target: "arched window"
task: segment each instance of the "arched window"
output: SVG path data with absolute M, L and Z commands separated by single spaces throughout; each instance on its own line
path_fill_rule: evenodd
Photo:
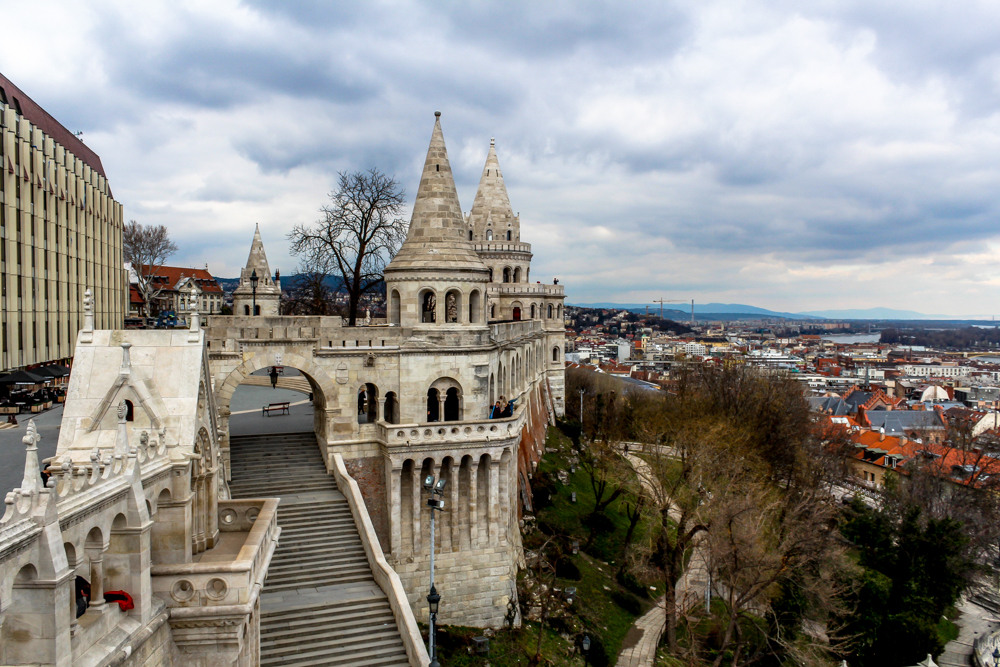
M 440 409 L 439 393 L 436 388 L 430 388 L 427 393 L 427 422 L 435 422 L 439 421 L 439 407 Z
M 507 241 L 511 241 L 512 239 L 512 234 L 511 230 L 508 230 L 506 234 L 506 239 Z
M 473 230 L 470 229 L 468 232 L 468 240 L 471 241 L 473 240 Z
M 134 421 L 134 408 L 133 403 L 129 400 L 125 400 L 126 408 L 126 413 L 125 418 L 128 423 Z
M 515 321 L 521 321 L 521 311 L 520 307 L 514 306 L 512 312 L 512 319 Z
M 450 323 L 458 323 L 462 307 L 461 300 L 461 293 L 457 290 L 451 290 L 446 293 L 445 302 L 445 322 Z
M 446 390 L 444 408 L 444 421 L 458 421 L 461 419 L 460 412 L 460 393 L 458 388 L 451 387 Z
M 395 392 L 387 392 L 384 404 L 384 409 L 383 420 L 389 423 L 398 424 L 400 419 L 398 414 L 399 406 Z
M 249 316 L 250 314 L 250 306 L 248 305 L 244 305 L 244 314 L 245 316 Z
M 421 323 L 432 323 L 436 322 L 436 294 L 431 290 L 427 290 L 421 293 L 420 301 L 421 305 Z
M 401 315 L 400 310 L 400 303 L 401 301 L 399 292 L 393 289 L 390 298 L 390 307 L 389 311 L 390 321 L 391 324 L 400 324 L 400 319 Z
M 481 299 L 479 290 L 475 290 L 470 294 L 469 305 L 469 323 L 477 323 L 480 321 Z
M 495 304 L 491 304 L 490 309 L 490 319 L 495 319 L 495 312 L 496 306 Z
M 553 316 L 553 309 L 551 304 L 549 304 L 547 308 L 547 316 L 550 320 Z
M 491 229 L 486 230 L 486 240 L 490 243 L 493 239 L 493 233 Z
M 494 272 L 492 268 L 490 268 L 489 271 L 489 281 L 492 283 L 494 280 Z
M 562 305 L 558 305 L 557 308 L 557 317 L 561 319 L 562 317 Z
M 373 384 L 367 383 L 359 390 L 358 397 L 358 423 L 374 423 L 378 418 L 378 388 Z
M 536 308 L 535 304 L 531 304 L 530 309 L 530 319 L 535 319 L 536 317 Z
M 260 316 L 261 310 L 261 306 L 259 305 L 255 305 L 254 308 L 254 315 L 256 316 Z
M 552 351 L 552 361 L 554 362 L 558 362 L 559 360 L 559 351 L 558 347 L 554 347 Z
M 509 267 L 505 267 L 503 270 L 503 283 L 507 283 L 511 282 L 511 271 Z
M 520 283 L 521 281 L 521 272 L 520 267 L 515 267 L 513 275 L 513 282 L 516 283 Z

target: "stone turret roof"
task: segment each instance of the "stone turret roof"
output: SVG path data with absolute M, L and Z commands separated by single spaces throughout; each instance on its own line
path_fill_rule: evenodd
M 257 224 L 255 231 L 251 248 L 246 267 L 241 270 L 240 284 L 233 293 L 251 293 L 250 277 L 255 270 L 259 280 L 257 290 L 258 296 L 269 291 L 279 291 L 273 280 L 269 267 L 258 225 Z
M 489 272 L 487 268 L 466 238 L 466 229 L 440 124 L 440 112 L 435 112 L 436 119 L 414 206 L 407 238 L 398 252 L 386 269 L 386 273 L 413 269 L 427 269 Z
M 481 179 L 470 214 L 470 221 L 478 227 L 484 224 L 491 219 L 494 227 L 509 222 L 514 222 L 515 217 L 513 212 L 500 168 L 495 148 L 495 142 L 491 139 L 489 150 Z

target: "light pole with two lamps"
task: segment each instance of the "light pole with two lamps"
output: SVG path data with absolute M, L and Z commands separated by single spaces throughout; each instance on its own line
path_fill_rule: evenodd
M 437 592 L 434 583 L 435 526 L 435 512 L 444 511 L 444 502 L 442 498 L 447 481 L 446 479 L 435 480 L 434 475 L 426 475 L 423 487 L 430 495 L 427 504 L 431 511 L 430 528 L 430 592 L 427 598 L 429 609 L 429 654 L 431 661 L 429 667 L 441 667 L 436 658 L 435 635 L 435 623 L 441 597 Z

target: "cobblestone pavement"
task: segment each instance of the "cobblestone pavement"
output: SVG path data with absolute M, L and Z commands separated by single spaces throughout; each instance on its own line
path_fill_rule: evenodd
M 660 638 L 665 629 L 666 613 L 664 599 L 660 598 L 651 610 L 637 620 L 626 636 L 616 664 L 620 667 L 653 667 Z M 696 544 L 687 568 L 677 586 L 678 606 L 687 608 L 704 598 L 705 589 L 708 584 L 707 570 L 703 551 Z M 649 488 L 655 481 L 646 462 L 637 456 L 623 453 L 639 476 L 642 483 Z

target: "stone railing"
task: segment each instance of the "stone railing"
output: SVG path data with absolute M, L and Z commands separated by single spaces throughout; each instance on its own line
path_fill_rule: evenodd
M 994 667 L 994 661 L 992 656 L 994 649 L 1000 648 L 1000 630 L 995 632 L 976 638 L 973 643 L 972 664 L 976 667 Z
M 510 252 L 531 253 L 531 244 L 511 241 L 498 241 L 479 244 L 474 244 L 474 249 L 478 252 L 496 252 L 505 253 Z
M 340 454 L 333 454 L 333 471 L 338 488 L 346 497 L 363 544 L 369 565 L 376 581 L 388 598 L 411 667 L 423 667 L 429 664 L 429 657 L 400 578 L 385 559 L 357 482 L 347 472 L 343 458 Z
M 441 422 L 401 424 L 392 424 L 382 421 L 376 423 L 378 439 L 389 447 L 396 447 L 436 445 L 453 445 L 487 440 L 498 440 L 515 437 L 520 433 L 528 413 L 524 405 L 519 404 L 512 417 L 499 419 L 468 420 L 453 422 Z
M 541 296 L 564 296 L 564 286 L 551 284 L 537 283 L 502 283 L 497 286 L 491 285 L 488 289 L 488 295 L 515 295 L 533 294 Z
M 490 324 L 491 335 L 494 341 L 501 342 L 516 339 L 529 334 L 542 331 L 542 320 L 523 320 L 517 321 L 494 324 Z
M 266 575 L 266 568 L 277 545 L 280 529 L 277 524 L 278 499 L 246 499 L 242 500 L 220 500 L 218 506 L 218 524 L 221 533 L 246 533 L 246 538 L 238 548 L 223 537 L 218 545 L 200 555 L 203 560 L 208 555 L 212 560 L 178 564 L 152 565 L 151 572 L 153 579 L 153 592 L 175 609 L 170 616 L 176 618 L 181 608 L 186 611 L 180 614 L 191 617 L 218 614 L 211 609 L 218 608 L 222 614 L 251 613 Z

